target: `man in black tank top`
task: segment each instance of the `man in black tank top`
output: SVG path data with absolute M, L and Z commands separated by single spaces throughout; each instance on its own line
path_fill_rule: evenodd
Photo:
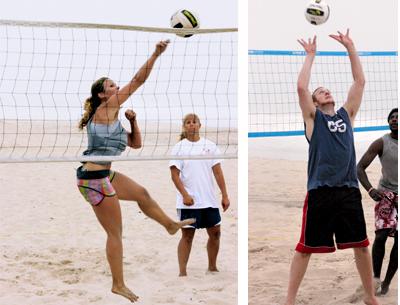
M 298 40 L 306 52 L 306 57 L 298 77 L 297 88 L 299 103 L 304 121 L 306 138 L 309 143 L 309 149 L 307 194 L 304 204 L 301 235 L 291 264 L 288 289 L 285 305 L 294 305 L 298 290 L 307 268 L 312 253 L 328 253 L 336 250 L 335 243 L 338 249 L 353 248 L 357 267 L 365 291 L 364 303 L 368 305 L 380 305 L 374 294 L 371 257 L 368 248 L 369 243 L 366 233 L 366 228 L 357 178 L 353 133 L 353 125 L 356 115 L 361 104 L 365 81 L 364 75 L 359 57 L 347 30 L 346 34 L 328 35 L 346 48 L 350 61 L 353 78 L 353 82 L 348 93 L 347 100 L 342 107 L 335 111 L 335 102 L 331 93 L 327 88 L 319 87 L 312 93 L 308 90 L 311 74 L 311 69 L 316 53 L 316 38 L 305 40 Z
M 372 199 L 375 201 L 375 239 L 373 244 L 372 253 L 374 278 L 378 294 L 384 295 L 388 292 L 391 281 L 397 271 L 398 265 L 398 232 L 397 228 L 398 216 L 397 210 L 398 194 L 398 108 L 394 108 L 390 112 L 388 116 L 389 127 L 391 132 L 379 138 L 372 143 L 357 165 L 357 171 L 359 180 Z M 366 169 L 378 155 L 382 166 L 382 176 L 376 190 L 372 185 L 367 177 Z M 394 241 L 386 274 L 383 283 L 380 282 L 381 269 L 385 253 L 385 247 L 386 241 L 389 236 L 394 237 Z

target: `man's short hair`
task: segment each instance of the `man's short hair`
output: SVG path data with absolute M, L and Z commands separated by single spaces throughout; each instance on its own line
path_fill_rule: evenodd
M 390 119 L 390 117 L 391 117 L 393 113 L 398 112 L 398 108 L 393 108 L 390 112 L 387 119 L 388 123 Z

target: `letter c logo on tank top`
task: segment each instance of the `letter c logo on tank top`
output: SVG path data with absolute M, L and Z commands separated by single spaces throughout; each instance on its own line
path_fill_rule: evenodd
M 327 121 L 328 129 L 329 127 L 330 132 L 338 132 L 342 133 L 346 132 L 346 127 L 347 127 L 345 122 L 341 119 L 340 119 L 336 121 Z

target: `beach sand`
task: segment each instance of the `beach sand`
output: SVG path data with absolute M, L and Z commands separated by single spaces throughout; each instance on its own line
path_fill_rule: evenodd
M 0 207 L 1 212 L 0 231 L 0 305 L 17 305 L 21 304 L 40 305 L 50 304 L 81 305 L 129 304 L 129 300 L 111 293 L 111 276 L 105 254 L 105 234 L 88 203 L 83 199 L 75 185 L 75 169 L 79 166 L 79 162 L 63 163 L 30 163 L 0 164 L 0 169 L 3 173 L 1 178 Z M 222 164 L 231 201 L 231 208 L 222 215 L 222 233 L 218 265 L 220 272 L 216 274 L 207 274 L 206 232 L 202 230 L 196 233 L 188 266 L 188 278 L 178 278 L 177 246 L 181 233 L 171 236 L 158 224 L 145 216 L 134 202 L 122 202 L 125 282 L 140 298 L 139 304 L 175 304 L 180 305 L 195 304 L 231 305 L 237 302 L 237 160 L 227 160 Z M 170 177 L 167 161 L 114 162 L 113 169 L 127 174 L 147 189 L 169 216 L 175 217 L 175 189 Z
M 294 249 L 300 237 L 302 210 L 306 193 L 307 151 L 307 144 L 303 136 L 277 139 L 251 140 L 249 146 L 249 305 L 280 305 L 284 303 L 287 287 L 290 263 L 294 253 Z M 339 305 L 364 304 L 361 300 L 351 303 L 350 299 L 360 284 L 355 264 L 352 250 L 339 250 L 334 253 L 328 254 L 316 254 L 312 255 L 307 272 L 300 288 L 296 305 Z M 373 208 L 374 204 L 365 190 L 361 188 L 363 204 L 369 239 L 372 245 L 374 238 L 374 219 Z M 381 305 L 397 305 L 398 294 L 397 277 L 396 273 L 387 295 L 379 298 Z M 380 135 L 357 135 L 356 149 L 357 157 L 361 157 L 369 143 Z M 371 182 L 376 185 L 380 176 L 380 164 L 376 159 L 367 170 Z M 382 271 L 382 278 L 386 272 L 388 260 L 394 239 L 390 238 L 386 245 L 386 254 Z

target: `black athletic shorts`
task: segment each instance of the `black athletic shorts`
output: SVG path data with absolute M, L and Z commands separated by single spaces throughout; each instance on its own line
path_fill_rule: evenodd
M 190 225 L 185 226 L 184 228 L 194 228 L 196 229 L 213 227 L 221 223 L 221 218 L 220 213 L 218 208 L 214 208 L 208 207 L 210 208 L 194 209 L 178 209 L 177 211 L 179 219 L 183 220 L 191 218 L 195 218 L 196 222 Z
M 361 194 L 358 188 L 340 187 L 321 187 L 314 190 L 310 190 L 307 195 L 304 203 L 301 235 L 299 243 L 297 244 L 296 251 L 304 253 L 320 253 L 335 252 L 335 247 L 334 237 L 338 249 L 354 248 L 359 247 L 367 247 L 369 243 L 366 232 L 366 227 L 361 200 Z

